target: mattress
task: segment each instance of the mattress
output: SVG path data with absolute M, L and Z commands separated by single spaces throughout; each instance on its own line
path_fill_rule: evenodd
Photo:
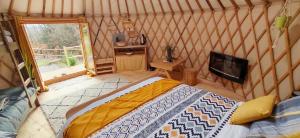
M 195 88 L 184 84 L 181 84 L 154 98 L 131 111 L 109 123 L 105 126 L 90 134 L 88 137 L 134 137 L 138 138 L 145 137 L 189 137 L 193 138 L 204 137 L 230 137 L 234 138 L 245 137 L 249 130 L 248 126 L 229 125 L 229 120 L 232 114 L 241 103 L 226 97 L 221 96 L 204 90 Z M 132 86 L 106 98 L 97 101 L 85 107 L 76 113 L 69 117 L 63 129 L 67 129 L 70 124 L 75 120 L 90 111 L 112 101 L 117 98 L 152 84 L 163 79 L 160 77 L 154 77 Z M 63 138 L 63 132 L 58 136 Z

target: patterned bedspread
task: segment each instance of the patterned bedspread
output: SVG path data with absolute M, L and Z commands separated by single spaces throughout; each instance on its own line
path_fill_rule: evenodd
M 160 138 L 167 137 L 187 137 L 191 138 L 214 137 L 222 137 L 226 134 L 232 133 L 233 136 L 240 137 L 238 132 L 239 130 L 232 125 L 228 124 L 230 118 L 233 112 L 238 106 L 240 103 L 225 97 L 221 96 L 183 84 L 177 86 L 168 92 L 152 100 L 121 117 L 91 135 L 91 137 L 100 138 L 124 138 L 133 137 L 137 138 L 148 137 L 156 137 Z M 233 129 L 236 132 L 232 132 Z
M 176 89 L 171 91 L 164 95 L 159 97 L 117 120 L 95 133 L 92 137 L 134 137 L 138 138 L 147 137 L 193 137 L 197 138 L 202 137 L 213 137 L 219 134 L 218 133 L 224 126 L 237 106 L 237 102 L 230 99 L 185 85 L 179 85 Z

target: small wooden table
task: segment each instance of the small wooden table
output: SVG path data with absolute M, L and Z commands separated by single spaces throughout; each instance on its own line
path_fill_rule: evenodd
M 152 67 L 154 67 L 158 70 L 157 71 L 165 75 L 169 78 L 172 79 L 170 72 L 174 71 L 175 69 L 179 68 L 182 73 L 183 67 L 183 63 L 186 61 L 183 59 L 177 59 L 172 61 L 174 62 L 164 62 L 164 60 L 160 59 L 161 60 L 154 61 L 150 63 L 151 68 Z

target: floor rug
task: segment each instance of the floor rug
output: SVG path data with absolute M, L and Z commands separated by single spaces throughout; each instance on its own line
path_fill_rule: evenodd
M 49 122 L 52 128 L 56 135 L 62 130 L 63 124 L 64 124 L 66 120 L 65 115 L 68 110 L 77 105 L 85 102 L 94 98 L 111 92 L 114 90 L 126 85 L 130 84 L 130 82 L 122 78 L 112 78 L 114 79 L 110 79 L 104 80 L 97 84 L 79 90 L 68 95 L 63 96 L 42 104 L 41 103 L 41 108 Z M 74 86 L 74 81 L 73 83 L 71 79 L 68 83 L 68 80 L 65 85 L 62 85 L 68 87 L 72 87 L 72 83 Z M 79 85 L 81 84 L 76 84 Z M 55 89 L 57 88 L 52 88 Z

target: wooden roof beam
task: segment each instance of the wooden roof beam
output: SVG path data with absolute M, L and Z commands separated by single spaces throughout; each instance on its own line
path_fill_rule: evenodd
M 250 0 L 245 0 L 245 1 L 250 8 L 253 8 L 254 6 Z
M 44 18 L 45 16 L 45 12 L 46 4 L 46 0 L 43 0 L 42 15 Z
M 136 0 L 134 0 L 134 5 L 137 17 L 139 17 L 139 13 L 137 7 Z
M 156 17 L 157 14 L 154 7 L 153 2 L 154 1 L 150 0 L 151 6 L 154 14 Z
M 197 5 L 199 8 L 202 13 L 204 10 L 199 1 L 200 0 L 195 0 Z
M 112 17 L 112 10 L 111 1 L 110 0 L 108 1 L 109 7 L 109 13 L 110 11 L 109 16 Z M 101 1 L 102 1 L 103 0 L 101 0 Z
M 83 5 L 82 3 L 83 12 L 83 15 L 86 15 L 86 0 L 82 0 Z
M 12 13 L 12 12 L 14 5 L 15 0 L 11 0 L 9 6 L 8 14 L 11 15 Z
M 194 12 L 188 0 L 184 1 L 186 2 L 191 13 L 194 14 Z
M 167 2 L 172 14 L 174 14 L 175 13 L 171 5 L 169 0 L 167 0 Z
M 239 9 L 239 7 L 237 3 L 233 0 L 230 0 L 231 3 L 235 9 Z
M 52 0 L 52 14 L 51 12 L 52 15 L 50 16 L 54 17 L 55 15 L 55 1 L 57 0 Z
M 181 14 L 185 13 L 184 12 L 181 6 L 180 5 L 179 1 L 177 0 L 176 1 L 176 2 L 180 10 Z
M 29 15 L 30 17 L 31 12 L 30 14 L 31 6 L 31 4 L 32 0 L 28 0 L 27 7 L 27 12 L 26 12 L 28 17 Z
M 225 10 L 225 7 L 221 1 L 222 0 L 217 0 L 218 3 L 222 9 L 223 10 Z
M 117 3 L 119 15 L 121 15 L 120 3 L 119 0 L 117 0 Z
M 130 16 L 129 7 L 128 9 L 128 4 L 127 0 L 125 0 L 126 9 L 127 11 L 127 15 Z
M 62 0 L 61 3 L 61 17 L 65 16 L 64 15 L 64 0 Z
M 74 0 L 71 0 L 71 17 L 73 17 L 74 4 Z
M 104 15 L 103 2 L 104 1 L 100 0 L 100 8 L 101 8 L 100 12 L 101 12 L 100 14 L 103 18 Z M 94 13 L 93 12 L 93 14 L 94 14 Z
M 163 14 L 165 14 L 165 11 L 162 5 L 161 0 L 158 0 L 159 2 L 160 7 Z
M 214 11 L 214 9 L 209 0 L 205 0 L 209 7 L 211 11 Z
M 146 15 L 148 15 L 145 5 L 144 0 L 141 0 L 143 7 L 144 10 Z

